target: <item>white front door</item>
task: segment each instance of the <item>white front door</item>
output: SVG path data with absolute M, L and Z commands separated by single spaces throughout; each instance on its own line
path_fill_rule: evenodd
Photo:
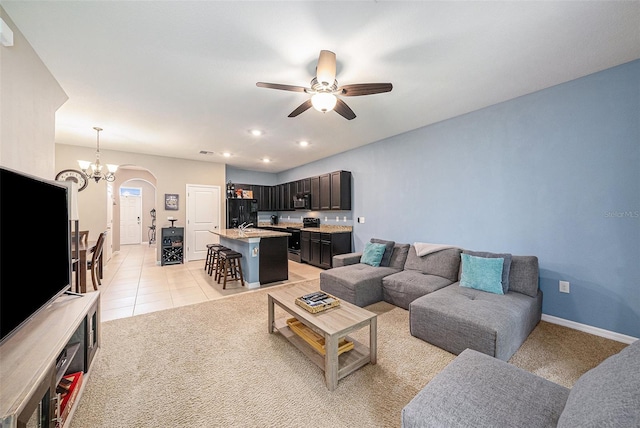
M 139 244 L 142 242 L 141 225 L 141 216 L 142 200 L 141 193 L 137 195 L 121 195 L 120 200 L 120 233 L 121 245 L 134 244 Z
M 187 197 L 187 205 L 186 214 L 187 218 L 186 227 L 186 260 L 189 261 L 205 259 L 207 251 L 207 244 L 219 242 L 218 236 L 210 232 L 210 230 L 220 229 L 220 186 L 192 185 L 188 184 L 186 189 Z

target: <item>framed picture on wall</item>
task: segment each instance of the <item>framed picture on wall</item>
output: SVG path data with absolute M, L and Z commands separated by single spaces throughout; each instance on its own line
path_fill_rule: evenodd
M 179 195 L 177 194 L 165 194 L 165 210 L 178 210 L 179 208 Z

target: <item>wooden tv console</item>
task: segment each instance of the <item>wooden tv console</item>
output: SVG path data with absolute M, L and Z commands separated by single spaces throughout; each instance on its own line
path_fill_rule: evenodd
M 92 292 L 80 295 L 63 295 L 31 319 L 19 330 L 5 341 L 0 347 L 0 426 L 8 428 L 20 428 L 28 426 L 56 427 L 56 407 L 59 403 L 56 387 L 64 375 L 81 371 L 86 374 L 100 345 L 100 292 Z

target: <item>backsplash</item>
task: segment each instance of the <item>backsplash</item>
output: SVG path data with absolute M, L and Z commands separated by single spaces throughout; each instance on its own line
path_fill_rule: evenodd
M 329 212 L 311 211 L 287 211 L 283 212 L 258 212 L 258 220 L 260 223 L 265 222 L 270 222 L 271 218 L 271 215 L 278 214 L 279 223 L 302 223 L 302 218 L 309 217 L 320 218 L 320 225 L 349 226 L 353 226 L 354 223 L 351 211 L 333 211 Z

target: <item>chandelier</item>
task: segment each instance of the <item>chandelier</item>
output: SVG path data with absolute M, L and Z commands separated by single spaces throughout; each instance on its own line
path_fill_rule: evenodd
M 99 127 L 93 127 L 93 129 L 97 131 L 97 141 L 96 160 L 92 163 L 88 161 L 79 160 L 78 163 L 83 172 L 88 179 L 94 179 L 97 184 L 102 179 L 112 183 L 115 179 L 115 173 L 119 165 L 106 164 L 107 172 L 103 174 L 102 172 L 103 166 L 100 162 L 99 134 L 103 129 Z

